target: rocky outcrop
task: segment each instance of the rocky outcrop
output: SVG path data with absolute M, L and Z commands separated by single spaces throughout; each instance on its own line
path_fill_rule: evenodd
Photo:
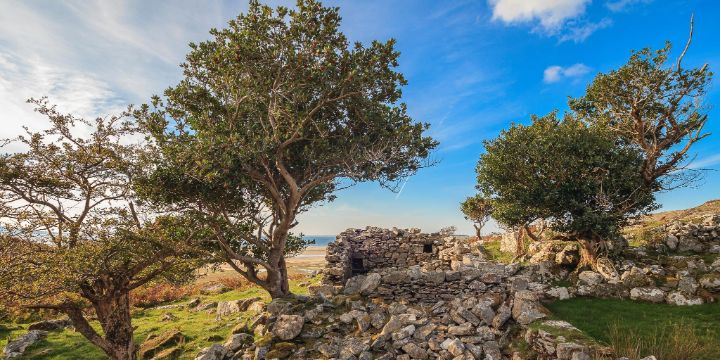
M 256 297 L 252 298 L 237 300 L 219 302 L 217 305 L 216 313 L 218 317 L 226 316 L 239 313 L 247 310 L 249 306 L 257 302 L 260 298 Z
M 21 357 L 25 353 L 26 349 L 47 336 L 47 332 L 40 330 L 30 330 L 30 331 L 16 339 L 8 343 L 3 350 L 3 359 L 9 359 Z

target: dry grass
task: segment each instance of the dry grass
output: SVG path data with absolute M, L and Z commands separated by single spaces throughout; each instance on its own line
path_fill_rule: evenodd
M 142 307 L 150 307 L 164 303 L 173 302 L 192 295 L 198 292 L 194 286 L 180 286 L 163 283 L 140 287 L 134 290 L 131 294 L 130 301 L 133 306 Z
M 639 334 L 637 330 L 623 326 L 617 323 L 613 323 L 608 330 L 609 345 L 616 350 L 616 356 L 624 356 L 633 359 L 637 359 L 652 355 L 664 360 L 715 359 L 720 355 L 720 347 L 717 342 L 701 336 L 697 332 L 694 326 L 689 321 L 682 321 L 653 329 L 654 333 L 650 336 Z

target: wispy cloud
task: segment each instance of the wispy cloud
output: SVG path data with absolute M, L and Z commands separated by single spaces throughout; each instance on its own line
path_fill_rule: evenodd
M 119 113 L 124 107 L 124 102 L 111 88 L 109 84 L 91 75 L 70 69 L 65 69 L 52 66 L 38 57 L 22 58 L 6 51 L 0 54 L 0 106 L 2 112 L 0 116 L 3 126 L 0 130 L 0 138 L 9 138 L 19 135 L 22 131 L 22 125 L 34 130 L 38 130 L 46 126 L 47 120 L 38 114 L 34 113 L 31 105 L 25 102 L 27 98 L 46 96 L 62 111 L 90 118 L 110 113 Z
M 584 64 L 580 63 L 575 64 L 567 67 L 556 65 L 550 66 L 545 69 L 543 75 L 543 81 L 548 84 L 552 83 L 556 83 L 561 81 L 565 79 L 573 79 L 581 77 L 587 74 L 591 71 L 591 68 Z
M 654 0 L 617 0 L 613 1 L 608 1 L 605 6 L 610 10 L 614 12 L 618 12 L 623 11 L 635 5 L 642 4 L 647 4 L 652 2 Z
M 705 169 L 714 167 L 720 164 L 720 154 L 714 154 L 691 162 L 688 167 L 691 169 Z
M 575 43 L 580 43 L 584 41 L 591 35 L 597 31 L 611 26 L 613 24 L 612 20 L 608 18 L 604 18 L 598 22 L 586 22 L 581 24 L 569 26 L 565 32 L 560 36 L 559 41 L 562 42 L 571 41 Z

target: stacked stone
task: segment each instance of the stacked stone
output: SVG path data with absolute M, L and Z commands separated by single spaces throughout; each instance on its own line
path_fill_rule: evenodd
M 458 259 L 455 255 L 457 244 L 468 239 L 464 236 L 444 236 L 440 233 L 422 234 L 419 229 L 386 229 L 375 227 L 368 227 L 364 229 L 349 229 L 338 235 L 335 242 L 328 244 L 326 252 L 326 266 L 324 272 L 326 283 L 341 284 L 352 275 L 352 260 L 362 261 L 362 268 L 366 271 L 389 268 L 404 268 L 419 265 L 427 269 L 442 270 L 451 268 L 451 262 Z
M 685 252 L 689 251 L 699 253 L 703 252 L 720 253 L 720 213 L 706 217 L 700 224 L 686 223 L 676 221 L 666 226 L 665 231 L 666 235 L 665 240 L 661 246 L 666 246 L 670 251 Z
M 406 269 L 385 269 L 380 272 L 381 282 L 372 295 L 387 302 L 397 301 L 401 302 L 433 304 L 441 300 L 450 300 L 459 296 L 478 296 L 490 292 L 502 291 L 494 288 L 504 289 L 502 282 L 518 268 L 490 263 L 482 268 L 475 268 L 467 267 L 459 270 L 423 271 L 417 266 Z M 361 276 L 348 280 L 348 282 L 361 281 Z

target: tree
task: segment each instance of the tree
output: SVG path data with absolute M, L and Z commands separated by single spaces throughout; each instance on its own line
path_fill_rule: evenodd
M 552 229 L 568 235 L 569 240 L 578 241 L 584 246 L 583 265 L 594 265 L 597 247 L 602 239 L 616 235 L 628 217 L 646 212 L 653 208 L 654 198 L 652 191 L 646 191 L 639 169 L 643 161 L 641 151 L 618 143 L 614 134 L 601 127 L 588 125 L 570 115 L 561 120 L 555 112 L 543 117 L 533 116 L 531 125 L 514 125 L 500 134 L 496 139 L 485 142 L 486 152 L 481 155 L 477 168 L 478 189 L 483 197 L 492 199 L 494 219 L 509 227 L 522 228 L 536 220 L 549 220 Z
M 710 134 L 702 131 L 708 119 L 705 105 L 702 101 L 712 76 L 706 64 L 700 67 L 688 69 L 682 68 L 681 62 L 689 47 L 692 38 L 693 24 L 691 19 L 690 36 L 682 53 L 675 64 L 666 65 L 672 45 L 668 41 L 665 47 L 656 51 L 647 48 L 632 53 L 628 62 L 616 70 L 598 75 L 588 87 L 585 95 L 569 101 L 570 108 L 585 122 L 607 127 L 630 146 L 635 146 L 641 149 L 644 157 L 641 170 L 645 186 L 655 191 L 670 189 L 690 184 L 700 173 L 686 171 L 691 147 Z
M 333 200 L 336 190 L 364 181 L 379 181 L 384 187 L 395 188 L 399 180 L 430 164 L 426 159 L 437 142 L 423 134 L 429 125 L 413 122 L 400 100 L 405 78 L 395 70 L 399 54 L 394 48 L 394 41 L 350 44 L 339 30 L 340 20 L 337 8 L 328 8 L 313 0 L 300 0 L 294 10 L 283 7 L 274 9 L 251 0 L 248 12 L 231 21 L 226 29 L 211 30 L 212 40 L 191 45 L 192 50 L 183 65 L 185 79 L 138 112 L 137 117 L 150 131 L 163 151 L 159 173 L 149 179 L 149 183 L 174 185 L 154 187 L 164 193 L 147 196 L 194 209 L 212 220 L 216 240 L 228 263 L 250 281 L 266 289 L 273 298 L 290 296 L 285 259 L 289 244 L 298 244 L 289 233 L 297 225 L 296 216 L 314 204 Z M 162 190 L 174 187 L 179 191 L 174 195 Z M 266 270 L 266 277 L 258 276 L 260 268 Z
M 463 202 L 461 204 L 461 209 L 466 219 L 472 221 L 475 229 L 477 238 L 482 240 L 481 232 L 482 228 L 490 218 L 492 210 L 492 204 L 490 200 L 481 196 L 482 195 L 478 194 L 468 198 Z
M 143 167 L 141 159 L 148 149 L 141 145 L 127 145 L 138 132 L 124 114 L 90 121 L 60 113 L 43 99 L 32 100 L 38 112 L 50 119 L 51 127 L 43 132 L 26 134 L 4 144 L 19 143 L 26 149 L 22 152 L 5 154 L 0 157 L 0 226 L 3 230 L 0 240 L 0 249 L 13 249 L 0 252 L 0 303 L 6 306 L 53 310 L 66 314 L 71 320 L 76 330 L 113 359 L 136 359 L 136 352 L 130 315 L 129 295 L 132 290 L 151 281 L 162 279 L 181 281 L 189 279 L 200 260 L 193 244 L 202 227 L 191 219 L 152 212 L 136 200 L 133 189 L 133 179 Z M 98 319 L 102 332 L 97 332 L 89 322 L 86 313 L 88 306 Z M 85 138 L 74 134 L 90 130 Z

